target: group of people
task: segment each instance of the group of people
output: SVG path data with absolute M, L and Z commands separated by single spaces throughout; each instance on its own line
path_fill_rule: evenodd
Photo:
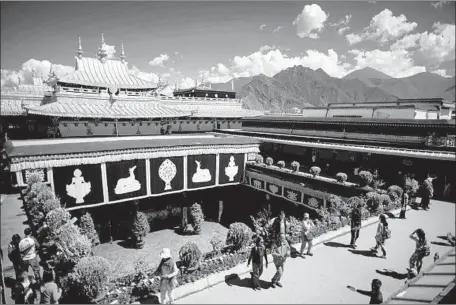
M 18 233 L 13 235 L 12 240 L 8 246 L 8 257 L 12 263 L 15 273 L 16 280 L 12 292 L 12 296 L 16 304 L 34 304 L 38 302 L 42 304 L 57 304 L 61 296 L 61 291 L 54 281 L 55 276 L 54 271 L 46 268 L 43 272 L 43 276 L 41 276 L 41 270 L 38 257 L 39 244 L 36 239 L 32 236 L 32 231 L 29 227 L 24 230 L 24 235 L 23 239 Z M 30 267 L 33 272 L 33 276 L 29 276 L 28 274 Z

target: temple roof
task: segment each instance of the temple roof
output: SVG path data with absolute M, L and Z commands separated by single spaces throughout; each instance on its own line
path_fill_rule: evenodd
M 41 101 L 42 100 L 26 99 L 18 97 L 10 97 L 6 96 L 1 98 L 0 103 L 0 116 L 23 116 L 27 115 L 26 108 L 25 110 L 24 106 L 36 106 L 40 105 Z
M 189 111 L 183 111 L 164 106 L 157 102 L 135 101 L 125 101 L 119 100 L 112 103 L 108 100 L 100 100 L 88 98 L 58 97 L 57 101 L 39 106 L 28 108 L 28 114 L 62 117 L 91 118 L 147 118 L 182 117 L 192 115 Z
M 129 72 L 127 63 L 117 59 L 107 59 L 103 63 L 100 59 L 84 57 L 80 58 L 76 57 L 76 70 L 73 72 L 63 77 L 59 78 L 59 83 L 66 83 L 86 86 L 103 87 L 117 86 L 118 88 L 127 89 L 152 89 L 157 88 L 155 84 L 146 81 L 133 75 Z

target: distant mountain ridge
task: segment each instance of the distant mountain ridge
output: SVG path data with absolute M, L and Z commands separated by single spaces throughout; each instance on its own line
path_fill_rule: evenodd
M 355 71 L 342 78 L 331 77 L 321 69 L 314 70 L 301 66 L 296 66 L 283 70 L 272 77 L 261 75 L 253 77 L 246 77 L 234 79 L 234 89 L 243 100 L 244 107 L 259 110 L 280 110 L 310 106 L 322 107 L 330 103 L 395 101 L 399 98 L 430 98 L 441 97 L 445 100 L 454 101 L 455 97 L 455 77 L 446 78 L 434 73 L 426 72 L 403 78 L 395 78 L 369 67 Z M 212 84 L 212 89 L 231 90 L 232 86 L 231 81 L 226 83 Z

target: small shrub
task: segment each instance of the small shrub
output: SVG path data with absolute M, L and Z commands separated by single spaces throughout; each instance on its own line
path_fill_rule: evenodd
M 45 220 L 50 230 L 51 234 L 55 236 L 57 233 L 58 235 L 58 230 L 64 225 L 71 222 L 71 217 L 70 213 L 63 208 L 59 207 L 59 208 L 53 210 L 48 213 Z
M 146 257 L 140 257 L 134 261 L 134 267 L 135 277 L 135 281 L 143 280 L 143 279 L 147 278 L 147 272 L 149 271 L 149 267 L 145 258 Z
M 225 244 L 224 240 L 216 233 L 214 233 L 210 240 L 210 243 L 213 249 L 216 253 L 221 253 L 221 250 L 224 248 Z
M 190 222 L 193 228 L 195 234 L 200 234 L 202 229 L 202 226 L 204 222 L 204 215 L 201 207 L 202 206 L 197 203 L 195 203 L 191 206 L 190 211 Z
M 406 191 L 412 196 L 414 196 L 417 192 L 419 188 L 419 184 L 418 181 L 412 178 L 408 177 L 406 177 L 405 182 L 405 191 Z
M 289 229 L 288 233 L 290 234 L 291 240 L 294 244 L 295 243 L 299 242 L 301 236 L 302 230 L 302 221 L 293 216 L 290 216 L 289 219 Z
M 72 288 L 79 292 L 80 295 L 86 297 L 88 302 L 96 299 L 104 290 L 109 281 L 110 265 L 108 261 L 104 258 L 96 256 L 82 258 L 76 265 L 73 273 L 70 274 L 71 281 L 73 284 Z
M 263 156 L 259 155 L 257 155 L 256 158 L 256 164 L 262 164 L 264 163 L 264 159 Z
M 359 206 L 364 204 L 364 200 L 361 198 L 356 196 L 352 196 L 354 197 L 349 198 L 347 202 L 347 203 L 351 208 L 355 208 Z
M 267 157 L 269 158 L 266 158 L 266 163 L 268 166 L 272 166 L 273 164 L 273 159 L 271 157 Z
M 310 170 L 310 173 L 315 176 L 318 176 L 321 172 L 321 168 L 317 166 L 312 166 Z
M 358 173 L 361 180 L 362 186 L 367 186 L 371 184 L 373 180 L 373 178 L 372 174 L 368 171 L 362 171 Z
M 140 237 L 145 237 L 150 231 L 150 226 L 146 216 L 143 212 L 137 212 L 133 220 L 133 222 L 131 227 L 131 231 L 133 235 Z
M 53 210 L 57 209 L 61 207 L 60 200 L 53 198 L 55 199 L 50 199 L 44 202 L 43 205 L 43 211 L 44 215 L 46 215 Z
M 351 206 L 340 197 L 339 196 L 331 195 L 328 200 L 328 211 L 332 214 L 336 216 L 342 216 L 347 217 L 351 212 Z
M 279 168 L 283 169 L 285 166 L 285 162 L 283 161 L 279 161 L 277 164 Z
M 80 229 L 81 233 L 87 236 L 91 242 L 93 247 L 100 243 L 99 237 L 97 231 L 96 233 L 94 222 L 90 214 L 87 212 L 81 217 L 80 224 Z
M 392 201 L 396 201 L 400 199 L 401 198 L 403 193 L 403 189 L 400 187 L 396 185 L 393 185 L 389 187 L 387 191 Z
M 179 256 L 185 268 L 192 268 L 196 267 L 199 263 L 202 257 L 202 253 L 196 243 L 192 242 L 188 242 L 182 246 L 179 252 Z
M 347 174 L 340 172 L 336 174 L 336 178 L 339 183 L 345 183 L 347 180 L 348 179 Z
M 89 255 L 91 252 L 92 245 L 89 239 L 84 235 L 82 235 L 78 227 L 72 223 L 67 223 L 59 228 L 56 233 L 54 241 L 60 253 L 57 259 L 60 263 L 72 265 L 76 265 L 81 259 Z
M 293 171 L 298 172 L 300 168 L 300 163 L 296 161 L 293 161 L 291 164 L 291 166 L 293 170 Z
M 240 250 L 245 248 L 249 245 L 250 245 L 253 234 L 252 230 L 245 224 L 243 223 L 237 222 L 230 225 L 229 230 L 227 235 L 226 244 L 229 245 L 233 245 L 234 250 Z

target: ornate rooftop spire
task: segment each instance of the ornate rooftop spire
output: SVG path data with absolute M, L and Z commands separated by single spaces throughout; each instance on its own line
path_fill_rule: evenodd
M 99 49 L 98 50 L 97 54 L 99 58 L 101 61 L 105 61 L 108 55 L 106 50 L 105 48 L 104 35 L 102 32 L 101 37 L 101 44 Z
M 78 49 L 76 53 L 78 58 L 81 59 L 84 52 L 83 52 L 82 48 L 81 37 L 79 37 L 78 40 Z
M 120 58 L 122 62 L 125 62 L 126 57 L 124 49 L 124 45 L 125 44 L 121 43 L 121 51 Z

